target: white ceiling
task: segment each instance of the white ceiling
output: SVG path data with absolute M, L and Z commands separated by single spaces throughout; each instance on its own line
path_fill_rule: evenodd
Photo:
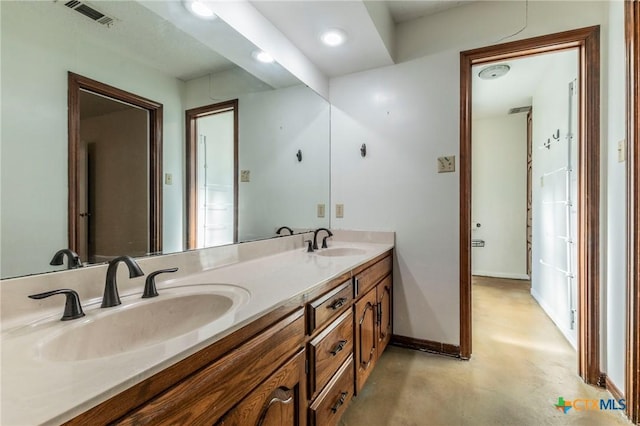
M 329 78 L 392 64 L 393 60 L 365 6 L 362 1 L 267 1 L 252 1 L 252 5 L 273 24 Z M 348 38 L 346 44 L 336 47 L 325 46 L 320 40 L 320 35 L 325 31 L 336 27 L 346 32 Z
M 553 72 L 553 66 L 560 61 L 574 59 L 577 68 L 577 50 L 564 51 L 566 52 L 552 53 L 512 60 L 498 62 L 507 64 L 511 67 L 510 71 L 504 76 L 494 80 L 484 80 L 479 78 L 478 74 L 486 65 L 473 66 L 472 89 L 472 107 L 473 119 L 483 118 L 506 115 L 511 108 L 531 105 L 532 97 L 536 89 L 548 73 Z
M 410 0 L 387 0 L 386 3 L 393 18 L 395 23 L 399 23 L 438 13 L 449 9 L 471 3 L 476 0 L 467 0 L 463 1 L 453 0 L 434 0 L 430 1 Z

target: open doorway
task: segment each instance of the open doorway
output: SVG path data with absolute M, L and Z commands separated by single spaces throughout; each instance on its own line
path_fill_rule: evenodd
M 577 176 L 579 172 L 577 161 L 577 96 L 578 50 L 563 51 L 473 66 L 472 149 L 472 275 L 489 285 L 496 279 L 510 279 L 513 290 L 526 290 L 543 310 L 575 350 L 577 341 L 577 272 L 575 267 L 577 255 Z
M 238 100 L 231 100 L 186 111 L 187 155 L 187 248 L 191 249 L 211 247 L 238 242 Z
M 596 384 L 600 381 L 599 350 L 599 255 L 598 251 L 599 185 L 599 26 L 582 29 L 472 50 L 461 53 L 461 76 L 460 223 L 460 313 L 461 323 L 460 350 L 462 358 L 470 358 L 472 350 L 472 286 L 471 246 L 472 242 L 472 122 L 471 118 L 472 104 L 472 66 L 485 65 L 546 53 L 577 49 L 579 57 L 577 124 L 577 153 L 578 163 L 576 212 L 577 210 L 576 267 L 577 303 L 578 307 L 577 334 L 578 373 L 587 383 Z M 523 197 L 522 202 L 524 208 L 526 202 Z
M 79 253 L 81 261 L 93 263 L 105 261 L 121 255 L 139 256 L 161 251 L 162 247 L 162 164 L 162 105 L 134 94 L 70 72 L 68 76 L 69 110 L 69 248 Z

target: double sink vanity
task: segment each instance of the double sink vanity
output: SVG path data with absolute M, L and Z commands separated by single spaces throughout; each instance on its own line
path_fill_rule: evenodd
M 145 277 L 128 279 L 127 268 L 120 267 L 117 276 L 122 304 L 111 308 L 100 308 L 106 265 L 2 281 L 2 425 L 47 424 L 225 424 L 328 425 L 337 423 L 352 397 L 358 394 L 392 335 L 392 256 L 394 233 L 336 231 L 329 248 L 308 252 L 305 234 L 141 259 L 137 262 L 146 275 L 162 268 L 179 267 L 178 272 L 157 276 L 158 297 L 142 298 Z M 27 295 L 66 287 L 78 291 L 86 316 L 68 321 L 60 321 L 65 299 L 59 296 L 31 301 Z

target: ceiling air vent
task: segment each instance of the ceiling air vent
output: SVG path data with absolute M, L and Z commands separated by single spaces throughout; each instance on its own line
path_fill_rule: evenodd
M 521 107 L 511 108 L 508 112 L 508 114 L 516 114 L 521 113 L 528 112 L 531 110 L 531 106 L 525 106 Z
M 88 4 L 88 3 L 77 0 L 71 0 L 64 3 L 64 7 L 65 6 L 93 20 L 94 21 L 106 26 L 109 27 L 115 22 L 114 18 L 104 14 Z

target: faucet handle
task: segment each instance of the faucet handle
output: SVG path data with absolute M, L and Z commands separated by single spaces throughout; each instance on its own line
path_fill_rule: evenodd
M 65 309 L 61 320 L 64 321 L 76 319 L 85 316 L 81 306 L 80 300 L 77 292 L 70 289 L 60 289 L 37 294 L 27 296 L 33 299 L 43 299 L 55 295 L 62 294 L 66 295 Z
M 330 235 L 325 236 L 322 241 L 322 245 L 321 248 L 328 248 L 327 241 L 327 239 L 333 236 L 333 234 L 328 234 Z
M 172 273 L 178 271 L 178 267 L 172 268 L 155 271 L 149 274 L 148 275 L 145 282 L 145 286 L 142 298 L 149 298 L 156 297 L 159 295 L 156 288 L 155 279 L 156 276 L 162 273 Z
M 307 252 L 314 252 L 313 244 L 313 240 L 307 240 L 303 241 L 306 242 L 308 244 L 307 247 Z

